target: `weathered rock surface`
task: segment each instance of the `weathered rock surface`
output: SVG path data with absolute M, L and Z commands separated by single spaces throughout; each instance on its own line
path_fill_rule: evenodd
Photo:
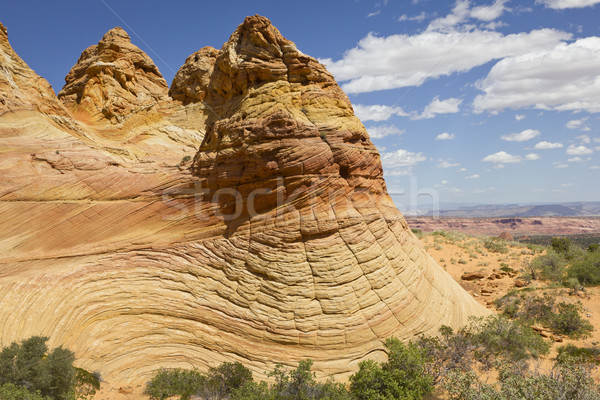
M 203 102 L 206 97 L 206 92 L 213 72 L 218 50 L 207 46 L 189 56 L 185 61 L 184 65 L 179 69 L 174 78 L 169 91 L 169 95 L 174 99 L 186 104 L 193 102 Z
M 318 375 L 348 376 L 363 358 L 384 358 L 383 341 L 391 335 L 407 340 L 421 334 L 435 334 L 442 323 L 456 327 L 466 323 L 469 316 L 486 313 L 424 250 L 387 194 L 379 155 L 346 96 L 321 64 L 297 50 L 265 17 L 248 17 L 218 52 L 206 48 L 188 58 L 173 83 L 171 93 L 180 104 L 157 107 L 152 117 L 135 111 L 140 98 L 126 95 L 141 82 L 153 82 L 158 72 L 149 67 L 129 69 L 121 86 L 115 74 L 126 67 L 107 69 L 89 80 L 80 73 L 105 56 L 99 47 L 86 50 L 61 98 L 86 124 L 66 114 L 61 124 L 48 116 L 45 93 L 22 98 L 25 111 L 5 113 L 6 105 L 0 105 L 0 216 L 0 344 L 37 334 L 49 335 L 52 345 L 62 344 L 76 351 L 81 367 L 99 371 L 113 387 L 143 383 L 157 368 L 214 366 L 224 361 L 241 361 L 260 375 L 278 362 L 293 366 L 303 358 L 313 358 Z M 106 106 L 105 99 L 117 97 L 125 101 L 104 116 L 130 114 L 129 122 L 102 130 L 80 115 L 80 106 L 92 111 Z M 207 132 L 192 163 L 173 164 L 202 134 Z M 122 31 L 116 28 L 102 39 L 132 52 Z M 180 135 L 159 133 L 167 127 Z M 24 69 L 34 79 L 41 79 L 32 71 Z M 4 71 L 15 67 L 2 63 Z
M 121 122 L 134 112 L 151 109 L 161 102 L 168 101 L 168 87 L 166 82 L 151 58 L 136 46 L 131 43 L 129 35 L 120 27 L 115 27 L 105 34 L 97 45 L 93 45 L 84 50 L 76 64 L 65 78 L 66 84 L 58 95 L 59 99 L 81 118 L 96 121 L 105 119 L 114 123 Z

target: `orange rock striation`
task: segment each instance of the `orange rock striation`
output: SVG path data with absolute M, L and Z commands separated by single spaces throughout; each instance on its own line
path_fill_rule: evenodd
M 28 68 L 9 47 L 5 30 L 0 31 L 0 48 L 12 61 L 2 61 L 1 90 L 10 101 L 0 105 L 0 216 L 0 340 L 2 344 L 35 334 L 49 335 L 53 345 L 63 344 L 76 352 L 82 367 L 100 371 L 110 385 L 143 383 L 157 368 L 213 366 L 224 361 L 241 361 L 260 375 L 278 362 L 293 366 L 303 358 L 313 358 L 317 373 L 346 378 L 363 358 L 384 358 L 383 341 L 391 335 L 407 340 L 421 334 L 435 334 L 440 325 L 465 325 L 469 316 L 487 313 L 426 253 L 387 194 L 379 155 L 348 99 L 322 64 L 303 54 L 263 17 L 247 17 L 219 51 L 207 47 L 189 57 L 174 79 L 168 98 L 166 84 L 148 57 L 132 45 L 123 29 L 115 28 L 82 54 L 59 96 L 64 106 L 45 89 L 45 81 Z M 31 81 L 41 82 L 30 94 Z M 196 154 L 189 162 L 181 156 Z

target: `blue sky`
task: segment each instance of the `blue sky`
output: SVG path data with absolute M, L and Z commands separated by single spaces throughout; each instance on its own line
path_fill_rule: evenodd
M 502 203 L 600 201 L 600 0 L 486 0 L 478 1 L 390 0 L 302 1 L 231 1 L 223 2 L 72 0 L 58 2 L 32 1 L 3 4 L 0 20 L 8 29 L 10 42 L 19 55 L 58 92 L 68 72 L 86 46 L 97 43 L 107 30 L 120 25 L 132 36 L 132 41 L 151 56 L 169 83 L 187 56 L 206 45 L 220 47 L 246 15 L 263 14 L 304 52 L 324 62 L 348 95 L 382 155 L 386 182 L 400 208 L 415 208 L 414 199 L 418 193 L 428 193 L 441 202 Z M 424 203 L 432 199 L 422 195 Z

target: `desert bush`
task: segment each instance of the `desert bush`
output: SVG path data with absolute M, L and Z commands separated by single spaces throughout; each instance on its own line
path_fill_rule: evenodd
M 505 240 L 499 238 L 493 237 L 486 237 L 488 238 L 484 238 L 484 247 L 489 251 L 493 253 L 500 253 L 504 254 L 509 252 L 508 248 Z
M 22 386 L 17 386 L 11 383 L 6 383 L 0 386 L 0 399 L 5 400 L 52 400 L 50 397 L 42 396 L 39 391 L 33 392 Z
M 595 347 L 591 348 L 585 347 L 578 347 L 571 344 L 563 346 L 558 347 L 558 354 L 556 360 L 558 364 L 572 363 L 581 364 L 600 364 L 600 348 Z
M 286 372 L 281 365 L 276 366 L 275 370 L 268 375 L 276 379 L 267 396 L 268 399 L 279 400 L 316 400 L 318 399 L 343 400 L 350 398 L 348 392 L 344 386 L 331 380 L 324 383 L 315 382 L 315 375 L 311 370 L 313 361 L 309 359 L 300 361 L 299 366 L 294 370 Z
M 476 346 L 475 353 L 475 357 L 485 370 L 497 366 L 497 362 L 514 363 L 526 360 L 530 358 L 537 358 L 548 353 L 550 348 L 548 344 L 536 333 L 529 326 L 518 320 L 511 320 L 499 315 L 495 315 L 482 320 L 478 320 L 470 329 L 472 333 L 472 342 Z
M 592 378 L 590 369 L 578 364 L 555 365 L 551 372 L 547 373 L 532 372 L 528 370 L 520 370 L 504 366 L 499 375 L 499 382 L 493 385 L 481 382 L 476 374 L 471 371 L 453 371 L 444 383 L 444 387 L 447 391 L 450 400 L 513 400 L 517 399 L 538 400 L 591 400 L 600 398 L 600 391 Z
M 420 239 L 424 237 L 424 234 L 422 230 L 420 229 L 411 229 L 412 233 L 415 234 L 416 237 Z
M 23 388 L 27 389 L 34 396 L 38 393 L 43 397 L 48 397 L 54 400 L 67 400 L 88 398 L 94 395 L 96 390 L 99 386 L 99 381 L 93 379 L 92 373 L 90 379 L 85 380 L 77 378 L 83 376 L 83 371 L 72 366 L 75 359 L 74 353 L 61 347 L 55 348 L 50 352 L 46 344 L 48 337 L 34 336 L 19 343 L 14 342 L 0 351 L 0 385 L 12 384 L 19 389 L 15 392 L 9 385 L 7 389 L 17 393 Z
M 583 286 L 594 286 L 600 284 L 600 252 L 588 252 L 573 261 L 568 271 L 568 277 L 577 279 Z
M 151 399 L 162 400 L 166 399 L 170 397 L 178 396 L 180 400 L 188 400 L 193 396 L 200 392 L 204 388 L 207 377 L 195 370 L 174 369 L 170 370 L 163 369 L 158 372 L 146 385 L 144 393 L 148 395 Z
M 580 309 L 577 305 L 572 304 L 561 303 L 557 305 L 557 312 L 552 314 L 549 321 L 549 325 L 555 333 L 562 334 L 574 339 L 587 337 L 594 329 L 592 324 L 581 316 Z
M 569 238 L 559 237 L 554 237 L 551 241 L 551 246 L 554 251 L 563 255 L 563 256 L 567 256 L 569 253 L 571 249 L 572 245 L 571 241 Z
M 562 280 L 565 274 L 566 268 L 566 261 L 563 255 L 553 250 L 549 250 L 546 254 L 538 256 L 532 260 L 531 265 L 529 269 L 532 273 L 532 278 L 535 279 L 540 278 L 554 282 L 558 282 Z
M 386 340 L 386 347 L 388 351 L 388 361 L 384 363 L 377 363 L 371 360 L 362 361 L 359 365 L 359 371 L 350 377 L 350 393 L 354 399 L 361 400 L 396 399 L 409 400 L 420 400 L 427 394 L 433 391 L 433 378 L 428 374 L 425 366 L 427 359 L 425 350 L 412 343 L 405 345 L 395 338 Z

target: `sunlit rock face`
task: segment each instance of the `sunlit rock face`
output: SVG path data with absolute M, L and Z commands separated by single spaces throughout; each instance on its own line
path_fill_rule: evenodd
M 392 335 L 407 340 L 421 334 L 435 334 L 441 324 L 457 327 L 466 323 L 468 317 L 486 312 L 426 254 L 387 195 L 379 154 L 347 98 L 323 65 L 303 54 L 264 17 L 248 17 L 220 50 L 205 47 L 187 59 L 168 90 L 149 58 L 131 49 L 127 34 L 118 27 L 108 32 L 97 47 L 88 48 L 68 76 L 59 102 L 40 78 L 9 48 L 5 30 L 0 31 L 0 50 L 11 57 L 1 59 L 0 89 L 14 100 L 0 104 L 0 216 L 0 342 L 4 344 L 39 333 L 50 337 L 52 346 L 61 344 L 75 351 L 82 367 L 100 372 L 111 385 L 143 383 L 159 368 L 206 368 L 227 361 L 240 361 L 260 375 L 278 363 L 294 366 L 300 359 L 313 358 L 319 376 L 347 377 L 364 358 L 383 359 L 383 341 Z M 116 64 L 94 74 L 96 61 Z M 26 89 L 31 81 L 41 82 L 35 90 Z M 131 54 L 123 61 L 124 47 Z

